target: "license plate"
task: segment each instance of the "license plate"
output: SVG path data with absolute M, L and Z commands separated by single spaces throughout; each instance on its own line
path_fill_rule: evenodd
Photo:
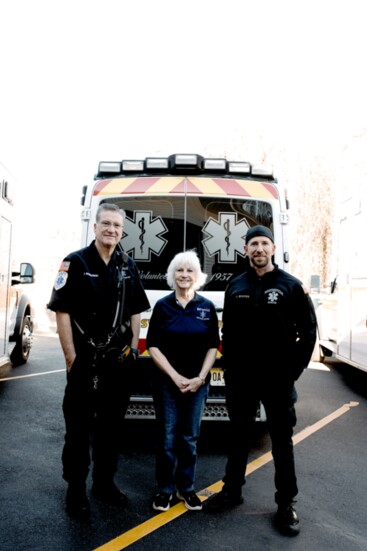
M 210 384 L 213 386 L 224 386 L 225 384 L 224 377 L 224 373 L 222 369 L 220 368 L 212 368 L 211 371 L 211 379 Z

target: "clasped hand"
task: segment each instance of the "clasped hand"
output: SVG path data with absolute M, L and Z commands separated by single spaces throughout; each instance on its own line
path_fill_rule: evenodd
M 202 380 L 198 377 L 196 377 L 189 379 L 185 377 L 181 376 L 179 376 L 175 382 L 178 387 L 182 393 L 192 392 L 196 392 L 202 385 Z

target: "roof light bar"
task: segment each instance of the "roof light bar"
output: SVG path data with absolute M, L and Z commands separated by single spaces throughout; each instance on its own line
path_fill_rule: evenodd
M 101 174 L 101 173 L 106 174 L 117 174 L 121 172 L 121 162 L 100 162 L 99 164 L 98 173 Z
M 173 156 L 175 165 L 197 166 L 198 164 L 198 155 L 190 154 L 177 154 Z
M 224 159 L 220 159 L 210 158 L 208 159 L 204 159 L 204 169 L 206 170 L 225 171 L 227 166 L 227 161 Z
M 249 174 L 251 169 L 250 163 L 246 162 L 229 162 L 228 165 L 228 172 L 231 173 L 245 174 Z
M 251 171 L 252 175 L 257 176 L 264 176 L 268 177 L 273 176 L 273 167 L 272 167 L 268 165 L 253 165 Z
M 169 162 L 168 158 L 147 158 L 146 161 L 146 168 L 149 170 L 168 169 L 169 163 Z
M 122 170 L 125 172 L 143 172 L 144 170 L 144 161 L 142 160 L 124 160 L 126 161 L 122 161 Z
M 174 154 L 169 157 L 169 163 L 170 169 L 175 172 L 184 170 L 193 173 L 200 173 L 203 169 L 204 163 L 204 159 L 202 156 L 195 154 Z
M 185 173 L 203 175 L 206 173 L 231 175 L 236 175 L 244 177 L 274 178 L 273 173 L 273 166 L 263 164 L 252 165 L 248 162 L 240 161 L 229 161 L 224 158 L 206 158 L 197 154 L 173 154 L 168 157 L 148 157 L 143 160 L 123 160 L 119 162 L 101 161 L 95 178 L 107 178 L 127 174 L 146 174 L 150 173 L 175 174 L 180 174 Z

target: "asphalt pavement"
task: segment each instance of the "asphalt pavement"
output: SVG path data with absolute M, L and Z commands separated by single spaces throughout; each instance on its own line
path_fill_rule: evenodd
M 273 463 L 269 457 L 270 443 L 265 425 L 257 424 L 255 431 L 244 495 L 244 504 L 221 515 L 210 515 L 205 512 L 187 512 L 182 504 L 175 504 L 168 513 L 159 514 L 150 506 L 155 492 L 154 473 L 154 421 L 128 421 L 121 435 L 121 451 L 117 483 L 129 496 L 128 510 L 123 511 L 102 505 L 91 498 L 91 519 L 85 522 L 71 520 L 65 512 L 64 505 L 66 485 L 61 476 L 61 455 L 64 433 L 64 427 L 61 407 L 65 382 L 65 367 L 57 335 L 37 333 L 28 365 L 13 369 L 3 369 L 0 373 L 0 551 L 117 551 L 128 548 L 134 551 L 168 549 L 178 551 L 224 550 L 239 551 L 293 550 L 302 551 L 367 551 L 366 508 L 367 482 L 367 446 L 365 437 L 367 393 L 367 374 L 333 362 L 325 365 L 314 365 L 304 373 L 297 385 L 299 395 L 295 453 L 300 492 L 297 507 L 301 522 L 301 534 L 295 538 L 282 537 L 273 527 L 274 504 Z M 225 463 L 227 422 L 207 422 L 202 427 L 197 474 L 197 490 L 205 500 L 220 483 Z

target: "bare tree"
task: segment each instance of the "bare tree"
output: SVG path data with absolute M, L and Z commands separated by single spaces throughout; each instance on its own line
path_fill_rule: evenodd
M 296 191 L 293 201 L 294 207 L 291 211 L 291 229 L 290 233 L 291 261 L 291 271 L 299 275 L 306 285 L 309 285 L 311 274 L 320 276 L 321 286 L 325 286 L 329 280 L 330 265 L 332 260 L 334 216 L 335 208 L 335 189 L 333 189 L 333 176 L 323 158 L 315 157 L 311 162 L 298 168 L 298 179 Z

